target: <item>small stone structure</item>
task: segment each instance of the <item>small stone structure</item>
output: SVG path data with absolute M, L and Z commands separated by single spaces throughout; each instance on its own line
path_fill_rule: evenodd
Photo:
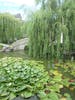
M 30 40 L 28 38 L 24 38 L 24 39 L 17 40 L 16 42 L 12 43 L 12 45 L 11 45 L 14 51 L 19 50 L 24 50 L 25 46 L 29 45 L 28 44 L 28 40 Z
M 11 51 L 24 50 L 25 46 L 29 45 L 28 44 L 29 39 L 27 38 L 22 39 L 18 40 L 10 45 L 0 43 L 0 45 L 2 45 L 3 46 L 1 50 L 0 51 L 3 52 L 1 51 L 6 52 Z

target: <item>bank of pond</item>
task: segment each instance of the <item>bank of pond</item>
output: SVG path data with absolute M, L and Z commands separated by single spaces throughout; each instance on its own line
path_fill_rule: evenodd
M 53 67 L 43 63 L 45 62 L 41 60 L 33 60 L 28 57 L 24 52 L 19 51 L 19 52 L 10 53 L 6 53 L 0 54 L 0 100 L 75 100 L 75 62 L 71 62 L 59 63 L 55 63 Z

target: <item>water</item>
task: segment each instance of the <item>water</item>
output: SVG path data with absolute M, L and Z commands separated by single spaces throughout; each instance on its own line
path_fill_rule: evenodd
M 29 58 L 27 54 L 23 51 L 16 51 L 12 52 L 0 52 L 0 58 L 7 57 L 20 57 L 26 59 L 28 59 Z
M 32 59 L 34 58 L 30 58 L 24 51 L 17 51 L 13 52 L 0 52 L 0 58 L 7 57 L 20 57 L 24 59 Z M 68 89 L 68 93 L 69 91 L 71 95 L 72 96 L 72 100 L 75 100 L 75 91 L 73 92 L 74 91 L 70 91 Z M 48 65 L 48 61 L 44 61 L 44 63 L 46 67 L 47 70 Z M 27 100 L 25 99 L 15 98 L 17 99 L 13 99 L 16 100 Z M 34 99 L 32 100 L 36 100 L 38 99 Z M 50 63 L 49 66 L 50 68 Z M 40 58 L 39 60 L 41 60 Z M 31 100 L 30 98 L 29 100 Z M 67 90 L 67 89 L 66 88 L 66 90 Z M 65 90 L 64 91 L 65 93 Z
M 0 52 L 0 58 L 7 57 L 20 57 L 24 59 L 30 59 L 27 54 L 23 51 L 16 51 L 14 52 Z M 21 98 L 23 97 L 17 97 L 12 100 L 39 100 L 39 99 L 36 95 L 27 99 Z

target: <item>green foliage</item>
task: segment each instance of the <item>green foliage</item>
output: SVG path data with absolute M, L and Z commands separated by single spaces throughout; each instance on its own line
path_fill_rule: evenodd
M 4 48 L 3 47 L 0 43 L 0 49 Z
M 64 66 L 64 70 L 59 70 L 61 69 L 60 68 L 62 69 L 62 64 L 60 65 L 59 63 L 59 65 L 55 65 L 56 67 L 52 69 L 52 67 L 49 74 L 49 76 L 46 70 L 45 69 L 44 65 L 40 61 L 36 61 L 30 60 L 32 61 L 26 60 L 21 59 L 23 58 L 6 57 L 1 59 L 0 60 L 0 100 L 11 100 L 17 96 L 18 95 L 19 95 L 26 98 L 30 97 L 36 94 L 37 94 L 40 99 L 41 100 L 63 100 L 64 97 L 65 99 L 66 100 L 72 100 L 70 94 L 70 93 L 65 91 L 65 86 L 68 90 L 69 89 L 68 91 L 70 91 L 70 89 L 73 88 L 72 93 L 74 89 L 75 91 L 75 81 L 69 77 L 73 74 L 70 74 L 70 76 L 67 76 L 65 73 L 65 69 L 69 69 L 65 67 Z M 64 94 L 61 93 L 61 90 L 64 90 L 64 92 Z M 66 70 L 66 73 L 68 73 L 68 70 Z M 71 69 L 72 71 L 75 69 Z M 75 73 L 74 76 L 75 78 Z M 61 66 L 59 67 L 57 66 Z M 72 87 L 70 86 L 72 85 Z M 66 67 L 66 64 L 65 65 Z M 70 65 L 69 66 L 70 68 Z
M 62 7 L 63 16 L 65 21 L 66 22 L 64 22 L 68 29 L 69 43 L 69 47 L 70 51 L 74 51 L 75 49 L 75 32 L 74 34 L 75 30 L 75 27 L 74 29 L 75 25 L 74 22 L 75 24 L 75 11 L 74 13 L 75 5 L 74 6 L 75 1 L 73 0 L 68 0 L 70 1 L 65 1 Z
M 67 51 L 74 51 L 75 49 L 75 38 L 74 34 L 75 30 L 74 28 L 75 26 L 74 22 L 75 24 L 75 15 L 74 10 L 75 6 L 74 5 L 74 1 L 71 2 L 71 0 L 67 1 L 65 1 L 65 0 L 61 2 L 61 0 L 36 0 L 36 3 L 39 4 L 39 3 L 41 4 L 41 8 L 34 13 L 31 18 L 30 23 L 29 25 L 28 23 L 28 31 L 30 40 L 29 45 L 29 55 L 33 57 L 40 58 L 52 59 L 56 59 L 58 60 L 63 59 L 63 53 Z M 62 37 L 62 42 L 61 40 Z
M 52 92 L 48 94 L 43 93 L 45 92 L 40 92 L 39 97 L 40 95 L 40 100 L 59 100 L 58 95 L 57 93 L 53 92 Z
M 70 65 L 70 63 L 68 64 L 64 64 L 64 68 L 63 70 L 63 65 L 61 64 L 57 64 L 55 65 L 56 67 L 52 69 L 51 67 L 50 72 L 49 74 L 50 78 L 47 84 L 44 85 L 44 87 L 45 87 L 43 91 L 39 91 L 39 96 L 41 100 L 72 100 L 72 95 L 70 94 L 75 92 L 75 79 L 74 81 L 75 74 L 73 77 L 69 71 L 69 68 L 71 68 L 72 73 L 74 69 L 75 71 L 74 67 L 75 69 L 75 67 Z M 61 92 L 62 90 L 63 92 L 64 93 Z M 66 72 L 64 71 L 67 70 Z
M 14 15 L 11 15 L 7 13 L 0 13 L 0 42 L 7 43 L 13 42 L 16 38 L 17 39 L 21 38 L 23 34 L 21 32 L 22 21 L 21 21 L 13 16 Z
M 47 83 L 48 79 L 49 79 L 48 74 L 49 73 L 45 72 L 44 67 L 43 65 L 37 62 L 33 61 L 27 61 L 29 60 L 24 61 L 23 59 L 19 58 L 10 57 L 7 57 L 0 59 L 0 100 L 10 100 L 18 95 L 20 95 L 26 98 L 33 96 L 34 94 L 39 92 L 40 89 L 41 91 L 44 87 L 44 84 Z

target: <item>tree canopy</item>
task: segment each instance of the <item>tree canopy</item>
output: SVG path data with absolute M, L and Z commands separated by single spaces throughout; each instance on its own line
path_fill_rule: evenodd
M 73 0 L 67 0 L 69 1 L 63 0 L 64 1 L 60 0 L 36 0 L 36 3 L 41 5 L 41 7 L 33 14 L 28 27 L 29 29 L 29 36 L 30 40 L 29 45 L 29 54 L 34 57 L 38 57 L 58 59 L 58 60 L 63 58 L 63 56 L 62 56 L 64 52 L 71 51 L 75 50 L 75 27 L 74 29 L 75 25 L 75 5 L 74 7 L 75 1 Z
M 21 29 L 22 23 L 22 21 L 16 18 L 12 15 L 8 13 L 0 13 L 0 42 L 6 43 L 11 42 L 12 42 L 16 39 L 18 39 L 22 37 Z

